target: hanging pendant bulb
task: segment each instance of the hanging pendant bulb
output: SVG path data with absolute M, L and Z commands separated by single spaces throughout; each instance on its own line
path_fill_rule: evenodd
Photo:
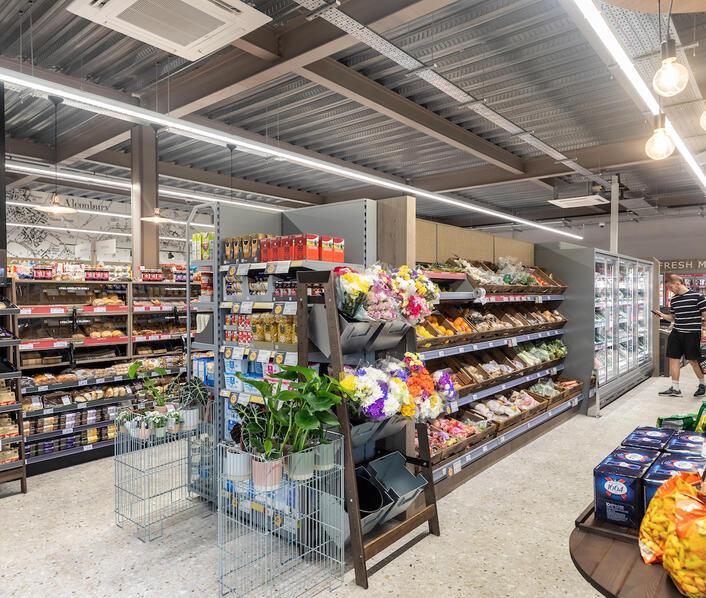
M 702 114 L 700 118 L 700 125 L 702 129 L 706 130 L 706 109 Z
M 74 214 L 78 211 L 76 209 L 67 205 L 62 205 L 59 196 L 56 192 L 53 193 L 49 205 L 44 205 L 34 206 L 36 210 L 55 215 L 61 215 Z
M 645 145 L 646 154 L 653 160 L 662 160 L 667 158 L 673 154 L 675 150 L 675 143 L 665 129 L 665 118 L 664 113 L 660 112 L 655 118 L 655 128 L 653 134 L 648 140 Z
M 174 221 L 165 217 L 161 216 L 160 212 L 160 208 L 155 208 L 152 216 L 142 217 L 141 220 L 147 222 L 156 224 L 160 224 L 173 223 Z
M 681 64 L 677 62 L 676 56 L 675 43 L 673 39 L 667 39 L 661 44 L 662 61 L 662 65 L 655 74 L 652 82 L 653 88 L 658 95 L 665 97 L 672 97 L 684 90 L 689 80 L 689 72 L 687 68 Z

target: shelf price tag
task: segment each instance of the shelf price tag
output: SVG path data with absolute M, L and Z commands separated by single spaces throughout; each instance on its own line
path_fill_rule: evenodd
M 459 461 L 455 461 L 452 466 L 453 472 L 455 474 L 457 474 L 461 472 L 461 462 Z
M 104 313 L 107 311 L 106 307 L 94 307 L 92 311 L 95 313 Z
M 445 354 L 444 350 L 438 350 L 438 352 L 437 352 L 439 357 L 443 357 Z
M 258 353 L 257 357 L 257 361 L 264 364 L 264 363 L 268 363 L 271 357 L 272 353 L 272 351 L 266 350 L 260 350 Z
M 245 405 L 249 404 L 250 400 L 250 395 L 243 393 L 239 393 L 237 399 L 237 404 L 244 405 Z
M 517 340 L 515 337 L 511 337 L 505 340 L 507 340 L 507 346 L 512 347 L 518 346 L 517 345 Z
M 298 364 L 298 353 L 294 352 L 288 352 L 285 354 L 284 365 L 286 365 L 293 366 Z
M 235 360 L 242 360 L 245 353 L 245 347 L 232 347 L 232 349 L 231 358 Z
M 250 263 L 242 263 L 238 265 L 236 269 L 234 273 L 238 276 L 243 276 L 248 274 L 250 269 Z
M 535 303 L 540 304 L 542 303 L 543 299 L 542 295 L 537 295 L 535 298 Z
M 46 385 L 41 385 L 43 386 L 38 386 L 37 389 L 38 392 L 43 392 L 48 390 L 48 386 Z
M 448 408 L 448 413 L 454 413 L 458 411 L 459 409 L 458 402 L 455 400 L 450 400 L 447 406 Z
M 288 259 L 287 261 L 283 261 L 269 262 L 266 267 L 265 271 L 267 275 L 274 274 L 281 274 L 289 272 L 291 262 Z
M 556 375 L 557 373 L 557 368 L 555 367 L 551 367 L 549 371 L 550 375 Z
M 242 302 L 240 306 L 240 313 L 245 314 L 252 314 L 253 310 L 254 304 L 253 302 Z
M 63 314 L 67 311 L 63 308 L 50 308 L 50 313 L 53 314 Z
M 92 450 L 94 448 L 92 443 L 84 446 L 83 445 L 82 450 L 85 451 Z
M 289 301 L 284 303 L 283 314 L 286 315 L 296 315 L 297 311 L 297 302 L 295 301 Z

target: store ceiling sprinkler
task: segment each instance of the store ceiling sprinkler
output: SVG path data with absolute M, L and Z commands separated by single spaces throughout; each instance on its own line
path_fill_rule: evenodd
M 55 154 L 54 165 L 54 190 L 49 204 L 34 206 L 37 210 L 54 215 L 63 215 L 74 214 L 78 211 L 71 206 L 62 204 L 58 193 L 58 165 L 57 161 L 58 121 L 58 105 L 62 102 L 61 98 L 54 97 L 50 98 L 54 105 L 54 150 Z
M 653 134 L 648 140 L 645 145 L 645 152 L 652 160 L 662 160 L 667 158 L 673 154 L 675 150 L 675 144 L 665 127 L 665 115 L 661 111 L 655 118 L 655 126 Z

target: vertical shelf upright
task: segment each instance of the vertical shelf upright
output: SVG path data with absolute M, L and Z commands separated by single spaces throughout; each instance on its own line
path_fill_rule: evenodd
M 0 309 L 0 320 L 4 328 L 11 333 L 11 337 L 0 339 L 0 383 L 11 386 L 14 397 L 14 403 L 0 404 L 0 414 L 6 414 L 15 419 L 16 427 L 16 434 L 0 438 L 0 451 L 9 447 L 17 450 L 18 459 L 0 464 L 0 483 L 19 480 L 22 493 L 27 493 L 27 480 L 24 435 L 24 427 L 20 388 L 21 372 L 18 368 L 19 364 L 19 341 L 17 331 L 19 309 L 12 302 L 8 291 L 11 287 L 11 279 L 5 278 L 0 281 L 0 288 L 3 299 Z

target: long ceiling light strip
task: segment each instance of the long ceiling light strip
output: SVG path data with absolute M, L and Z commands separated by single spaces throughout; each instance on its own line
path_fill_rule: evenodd
M 338 176 L 428 199 L 470 211 L 521 224 L 576 239 L 582 239 L 582 237 L 536 223 L 501 212 L 485 208 L 446 196 L 373 175 L 364 174 L 352 169 L 327 163 L 323 160 L 305 157 L 291 151 L 271 147 L 265 144 L 172 117 L 55 83 L 0 67 L 0 80 L 14 88 L 29 89 L 44 96 L 55 95 L 61 97 L 68 103 L 80 103 L 82 108 L 97 113 L 108 113 L 112 116 L 132 122 L 155 125 L 166 128 L 175 133 L 190 138 L 195 138 L 225 147 L 235 145 L 238 151 L 262 154 Z M 241 205 L 276 211 L 284 211 L 280 208 L 241 202 Z M 234 202 L 209 196 L 210 201 Z M 198 197 L 197 193 L 189 193 L 189 197 Z
M 85 214 L 126 219 L 131 220 L 132 216 L 127 214 L 79 208 L 75 208 L 76 212 Z M 8 201 L 7 200 L 6 205 L 32 209 L 36 209 L 36 206 L 26 202 Z M 214 228 L 213 224 L 194 222 L 190 225 L 203 228 Z M 186 221 L 168 219 L 170 224 L 187 225 Z
M 186 201 L 215 202 L 246 207 L 268 211 L 281 212 L 288 210 L 284 208 L 262 204 L 233 200 L 209 194 L 180 190 L 175 188 L 160 186 L 159 191 L 160 196 L 182 199 Z M 101 175 L 83 174 L 64 169 L 57 172 L 58 180 L 91 184 L 101 187 L 127 190 L 131 190 L 131 183 L 123 179 Z M 42 176 L 54 176 L 54 171 L 47 166 L 20 162 L 9 159 L 6 163 L 6 171 L 21 174 L 30 174 Z
M 318 10 L 317 17 L 322 18 L 380 53 L 428 83 L 485 119 L 543 153 L 564 164 L 573 163 L 568 157 L 488 106 L 434 70 L 384 38 L 337 8 L 333 5 L 326 9 L 327 0 L 294 0 L 300 5 L 310 10 Z M 575 172 L 610 188 L 610 182 L 582 167 Z
M 647 108 L 655 116 L 660 115 L 660 105 L 647 84 L 640 75 L 630 58 L 597 7 L 592 0 L 574 0 L 575 4 L 617 64 Z M 665 118 L 665 127 L 675 144 L 677 148 L 702 187 L 706 190 L 706 176 L 691 152 L 670 121 Z
M 127 238 L 132 237 L 131 233 L 127 233 L 112 231 L 108 231 L 92 229 L 65 227 L 50 225 L 44 225 L 7 222 L 8 227 L 37 229 L 40 230 L 82 233 L 92 235 Z M 181 242 L 187 242 L 186 238 L 165 236 L 159 236 L 159 240 Z

